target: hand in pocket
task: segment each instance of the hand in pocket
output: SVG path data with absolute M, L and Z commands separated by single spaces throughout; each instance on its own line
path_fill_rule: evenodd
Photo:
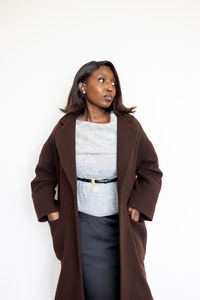
M 51 221 L 57 221 L 55 220 L 59 219 L 59 211 L 58 211 L 48 214 L 48 220 Z

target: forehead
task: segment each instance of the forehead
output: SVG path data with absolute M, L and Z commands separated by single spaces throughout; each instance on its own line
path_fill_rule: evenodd
M 102 75 L 106 77 L 110 77 L 111 79 L 113 78 L 114 80 L 114 74 L 111 69 L 107 66 L 101 66 L 98 70 L 94 71 L 91 75 L 91 77 L 97 77 L 98 75 Z

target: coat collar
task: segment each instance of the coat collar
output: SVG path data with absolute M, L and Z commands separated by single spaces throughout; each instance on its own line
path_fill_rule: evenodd
M 64 170 L 66 176 L 71 185 L 73 192 L 75 198 L 77 193 L 76 172 L 76 166 L 75 143 L 75 138 L 76 120 L 77 114 L 72 115 L 66 115 L 59 120 L 64 125 L 55 133 L 55 141 L 58 151 L 60 159 L 60 162 Z M 130 120 L 134 117 L 130 115 L 121 115 L 117 117 L 117 180 L 118 193 L 121 195 L 122 189 L 126 175 L 129 169 L 130 161 L 133 154 L 135 139 L 136 141 L 136 132 L 135 127 L 131 125 L 133 124 Z

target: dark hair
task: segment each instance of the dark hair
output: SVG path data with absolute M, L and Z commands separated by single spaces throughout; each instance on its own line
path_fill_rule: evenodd
M 109 66 L 112 71 L 115 77 L 116 87 L 116 94 L 114 99 L 110 107 L 109 108 L 105 108 L 105 111 L 109 111 L 113 110 L 117 115 L 133 113 L 136 111 L 132 111 L 138 106 L 136 106 L 129 108 L 125 107 L 122 102 L 122 96 L 119 78 L 116 70 L 113 64 L 109 61 L 90 61 L 82 66 L 78 71 L 75 76 L 68 98 L 68 100 L 67 104 L 65 108 L 59 108 L 59 110 L 63 112 L 68 114 L 72 114 L 83 113 L 85 109 L 86 104 L 85 99 L 85 95 L 81 93 L 81 92 L 78 86 L 79 82 L 83 82 L 87 80 L 87 79 L 91 74 L 102 66 Z

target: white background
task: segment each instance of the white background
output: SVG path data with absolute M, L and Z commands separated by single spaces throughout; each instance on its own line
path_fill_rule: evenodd
M 199 213 L 200 207 L 199 148 L 200 77 L 200 2 L 192 0 L 184 1 L 171 0 L 109 1 L 46 1 L 42 0 L 22 1 L 0 1 L 0 55 L 1 143 L 1 236 L 0 261 L 1 279 L 0 298 L 4 300 L 53 300 L 60 269 L 60 263 L 54 254 L 48 223 L 38 223 L 31 198 L 30 185 L 41 148 L 53 127 L 63 115 L 57 108 L 65 106 L 75 74 L 82 65 L 92 60 L 109 60 L 115 65 L 121 82 L 123 101 L 126 106 L 137 106 L 135 116 L 140 122 L 156 150 L 163 175 L 163 182 L 154 217 L 153 222 L 146 222 L 148 233 L 147 249 L 145 262 L 148 281 L 155 300 L 200 300 L 199 278 L 200 262 L 200 228 Z

